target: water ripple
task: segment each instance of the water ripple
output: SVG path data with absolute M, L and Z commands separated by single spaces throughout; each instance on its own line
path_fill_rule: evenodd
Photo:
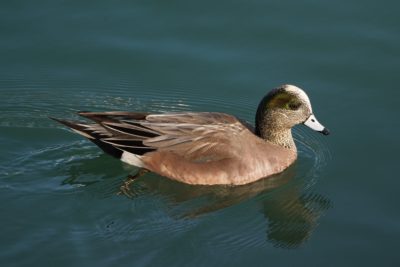
M 222 111 L 252 121 L 257 103 L 254 99 L 236 99 L 229 101 L 221 97 L 212 97 L 190 88 L 147 88 L 144 84 L 122 79 L 118 81 L 108 82 L 72 80 L 62 81 L 56 79 L 26 80 L 22 76 L 0 80 L 2 92 L 8 95 L 7 99 L 0 100 L 0 127 L 7 130 L 0 136 L 4 142 L 24 142 L 33 146 L 14 148 L 12 155 L 0 168 L 0 188 L 28 194 L 71 194 L 77 190 L 96 197 L 114 199 L 125 174 L 135 169 L 126 169 L 117 161 L 105 156 L 92 144 L 68 132 L 61 126 L 49 120 L 47 116 L 79 118 L 74 113 L 79 110 L 124 110 L 156 112 L 187 111 Z M 195 187 L 178 183 L 153 174 L 139 179 L 132 189 L 135 197 L 129 201 L 131 208 L 129 212 L 115 212 L 98 220 L 96 235 L 115 241 L 142 241 L 151 235 L 169 236 L 178 239 L 198 227 L 203 227 L 211 220 L 229 222 L 229 225 L 211 227 L 204 235 L 216 246 L 227 248 L 230 252 L 241 252 L 245 249 L 273 245 L 279 247 L 291 248 L 300 246 L 309 238 L 319 218 L 329 206 L 329 200 L 318 194 L 312 192 L 313 185 L 323 176 L 324 169 L 330 157 L 330 151 L 323 139 L 310 130 L 300 126 L 294 129 L 294 137 L 298 146 L 299 157 L 296 163 L 282 174 L 261 180 L 249 185 L 230 187 L 223 186 Z M 38 181 L 30 177 L 44 177 Z M 15 137 L 15 132 L 25 132 Z M 40 136 L 46 136 L 47 140 L 42 140 Z M 252 229 L 251 234 L 246 229 Z

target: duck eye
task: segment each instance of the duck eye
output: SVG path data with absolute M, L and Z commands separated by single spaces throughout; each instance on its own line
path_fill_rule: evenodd
M 288 108 L 291 110 L 298 110 L 300 108 L 301 104 L 300 102 L 291 102 L 288 104 Z

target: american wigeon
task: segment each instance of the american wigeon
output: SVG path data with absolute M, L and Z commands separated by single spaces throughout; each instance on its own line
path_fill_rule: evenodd
M 319 123 L 313 114 L 309 98 L 304 91 L 294 85 L 284 85 L 271 91 L 261 100 L 256 113 L 255 128 L 229 114 L 209 112 L 189 112 L 157 114 L 136 112 L 79 112 L 78 114 L 93 121 L 91 124 L 57 119 L 56 120 L 92 141 L 104 151 L 128 164 L 133 165 L 188 184 L 209 185 L 221 184 L 238 185 L 250 183 L 265 177 L 280 173 L 295 161 L 297 157 L 297 150 L 292 135 L 291 128 L 296 125 L 302 123 L 326 135 L 330 132 Z

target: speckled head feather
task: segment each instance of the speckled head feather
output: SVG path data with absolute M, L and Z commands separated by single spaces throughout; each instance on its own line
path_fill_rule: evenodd
M 309 98 L 303 90 L 293 85 L 283 85 L 272 90 L 263 98 L 258 107 L 256 115 L 256 134 L 267 141 L 295 150 L 296 148 L 291 133 L 291 128 L 296 125 L 304 122 L 309 118 L 312 113 L 312 108 Z

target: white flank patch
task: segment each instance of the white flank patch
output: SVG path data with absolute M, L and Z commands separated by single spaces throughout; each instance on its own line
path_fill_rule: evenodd
M 143 161 L 141 160 L 141 156 L 130 153 L 126 151 L 124 151 L 121 157 L 121 161 L 122 161 L 130 165 L 133 165 L 139 167 L 143 167 Z

